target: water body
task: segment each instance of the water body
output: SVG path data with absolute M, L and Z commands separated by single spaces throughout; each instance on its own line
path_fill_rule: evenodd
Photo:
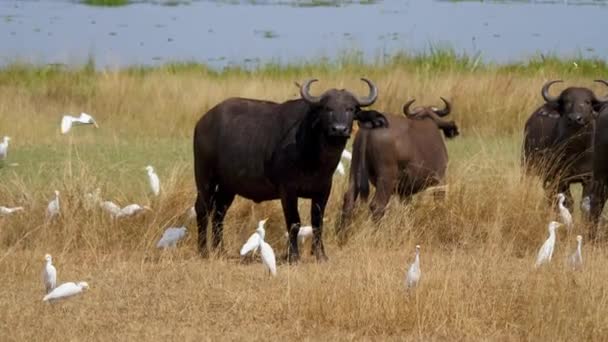
M 197 61 L 219 68 L 229 65 L 253 65 L 270 61 L 285 63 L 293 63 L 322 57 L 335 58 L 347 51 L 360 51 L 368 61 L 400 51 L 427 52 L 431 46 L 451 47 L 458 53 L 473 55 L 481 53 L 482 60 L 501 63 L 522 60 L 541 53 L 567 57 L 583 57 L 608 58 L 608 46 L 603 37 L 608 28 L 608 1 L 560 1 L 554 2 L 516 1 L 512 2 L 405 0 L 376 1 L 370 4 L 349 3 L 338 6 L 301 6 L 302 2 L 284 1 L 192 1 L 185 4 L 166 6 L 144 1 L 120 7 L 98 7 L 67 0 L 1 0 L 0 5 L 0 66 L 17 60 L 40 64 L 83 64 L 89 56 L 94 57 L 97 66 L 118 67 L 133 65 L 153 65 L 176 61 Z

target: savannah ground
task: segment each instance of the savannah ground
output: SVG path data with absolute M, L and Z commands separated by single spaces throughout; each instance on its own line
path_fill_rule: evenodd
M 0 335 L 4 341 L 21 340 L 348 340 L 606 340 L 608 336 L 608 255 L 604 245 L 583 244 L 584 270 L 572 273 L 563 263 L 575 246 L 575 235 L 583 232 L 578 207 L 580 188 L 576 187 L 575 233 L 560 231 L 552 265 L 539 270 L 532 268 L 538 248 L 546 237 L 548 220 L 557 218 L 546 205 L 538 180 L 520 178 L 519 156 L 524 120 L 542 101 L 539 89 L 547 79 L 564 78 L 567 85 L 589 86 L 603 96 L 608 91 L 591 81 L 607 75 L 603 62 L 579 61 L 535 60 L 520 65 L 500 66 L 482 65 L 441 51 L 427 56 L 401 57 L 370 67 L 353 60 L 284 67 L 269 65 L 252 72 L 234 69 L 218 73 L 197 65 L 169 65 L 155 69 L 137 68 L 119 71 L 96 71 L 92 64 L 72 70 L 14 65 L 0 70 L 0 135 L 12 136 L 8 159 L 0 170 L 0 205 L 25 205 L 25 213 L 0 218 Z M 432 196 L 421 194 L 408 206 L 394 200 L 380 226 L 371 223 L 366 205 L 360 205 L 346 246 L 338 247 L 334 233 L 347 178 L 336 176 L 326 215 L 324 238 L 330 262 L 318 264 L 305 248 L 302 262 L 294 267 L 280 262 L 277 278 L 270 278 L 259 262 L 240 264 L 237 250 L 253 231 L 258 220 L 268 215 L 267 237 L 278 255 L 285 253 L 284 221 L 278 200 L 257 205 L 238 198 L 225 220 L 225 255 L 201 260 L 196 251 L 196 222 L 184 219 L 195 198 L 191 144 L 194 124 L 207 109 L 231 95 L 283 101 L 298 96 L 293 82 L 313 77 L 321 79 L 311 90 L 315 94 L 329 87 L 347 88 L 363 95 L 367 90 L 360 77 L 370 77 L 379 87 L 378 110 L 400 114 L 403 103 L 414 96 L 419 104 L 440 104 L 439 95 L 454 101 L 453 119 L 460 125 L 461 136 L 447 142 L 450 157 L 447 200 L 434 203 Z M 45 252 L 53 255 L 59 282 L 85 280 L 91 285 L 85 294 L 56 304 L 43 303 L 42 267 Z M 103 198 L 125 205 L 131 203 L 149 204 L 154 211 L 140 216 L 113 222 L 101 210 L 83 211 L 83 195 L 100 186 Z M 189 237 L 177 250 L 161 252 L 154 245 L 166 227 L 184 224 L 188 225 Z M 88 112 L 98 120 L 100 128 L 78 127 L 65 137 L 59 133 L 60 115 Z M 421 244 L 422 282 L 416 292 L 404 290 L 404 277 L 416 244 Z M 61 191 L 62 217 L 55 223 L 44 224 L 44 211 L 55 189 Z M 144 166 L 154 164 L 161 179 L 162 192 L 159 198 L 150 196 Z M 304 224 L 309 223 L 309 201 L 299 203 Z M 554 93 L 565 85 L 554 85 Z

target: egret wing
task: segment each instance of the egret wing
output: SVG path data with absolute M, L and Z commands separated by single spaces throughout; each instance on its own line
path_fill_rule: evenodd
M 269 244 L 264 241 L 262 241 L 260 246 L 261 252 L 261 257 L 264 264 L 266 266 L 273 276 L 276 276 L 276 259 L 275 254 L 272 248 Z
M 246 242 L 242 247 L 240 251 L 240 255 L 243 256 L 247 255 L 249 253 L 254 250 L 258 249 L 260 247 L 260 243 L 261 239 L 258 233 L 257 232 L 253 234 L 252 234 Z

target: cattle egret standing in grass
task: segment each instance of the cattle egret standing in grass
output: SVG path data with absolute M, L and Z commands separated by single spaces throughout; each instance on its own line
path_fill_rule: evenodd
M 43 297 L 43 301 L 52 301 L 73 296 L 78 294 L 89 288 L 88 283 L 84 282 L 80 282 L 76 283 L 72 282 L 68 282 L 60 285 Z
M 196 211 L 194 206 L 192 206 L 188 211 L 188 220 L 191 220 L 196 219 L 197 216 Z
M 260 245 L 260 252 L 262 261 L 264 265 L 272 276 L 276 276 L 276 259 L 275 254 L 271 246 L 266 242 L 262 239 Z
M 555 221 L 551 221 L 548 226 L 549 236 L 540 248 L 535 265 L 536 267 L 540 267 L 543 264 L 551 261 L 554 248 L 556 240 L 556 235 L 555 231 L 558 227 L 562 225 L 561 223 Z
M 15 207 L 11 208 L 2 206 L 0 206 L 0 216 L 6 216 L 14 213 L 20 211 L 24 210 L 24 208 L 22 207 Z
M 258 250 L 265 236 L 265 230 L 264 226 L 268 218 L 266 218 L 258 222 L 258 226 L 255 233 L 253 233 L 242 247 L 240 251 L 240 256 L 244 256 L 250 253 L 250 252 L 254 252 Z
M 47 219 L 51 220 L 60 214 L 60 212 L 59 191 L 55 189 L 54 194 L 55 192 L 55 198 L 48 203 L 46 214 L 47 212 Z
M 568 229 L 572 229 L 572 216 L 568 209 L 564 206 L 565 196 L 562 192 L 557 195 L 558 199 L 558 204 L 560 215 L 564 224 L 565 224 Z
M 131 204 L 122 208 L 118 214 L 117 213 L 116 218 L 129 217 L 141 212 L 145 210 L 151 210 L 151 208 L 147 206 L 142 206 L 138 204 Z
M 56 269 L 52 264 L 52 258 L 50 254 L 45 254 L 45 266 L 43 272 L 43 281 L 45 288 L 47 294 L 51 292 L 55 288 L 56 284 L 56 278 L 57 274 Z
M 416 245 L 415 250 L 415 257 L 414 261 L 410 266 L 407 273 L 406 280 L 406 284 L 408 288 L 412 288 L 416 287 L 421 277 L 420 260 L 420 245 Z
M 85 207 L 88 211 L 92 209 L 98 205 L 100 205 L 102 201 L 100 194 L 101 193 L 101 189 L 100 188 L 96 188 L 94 192 L 85 194 Z
M 161 238 L 157 244 L 157 248 L 162 248 L 175 247 L 179 241 L 185 237 L 187 233 L 187 227 L 180 227 L 178 228 L 172 227 L 167 229 L 166 229 Z
M 586 196 L 582 199 L 581 204 L 581 209 L 587 213 L 589 213 L 591 208 L 590 197 L 588 196 Z
M 8 148 L 9 142 L 11 139 L 10 137 L 6 136 L 5 135 L 1 143 L 0 144 L 0 160 L 3 160 L 7 158 L 8 154 Z
M 582 241 L 583 237 L 581 235 L 577 235 L 576 239 L 577 243 L 577 247 L 575 251 L 569 258 L 569 262 L 571 267 L 576 270 L 582 268 L 583 263 L 582 252 Z
M 97 128 L 99 127 L 95 120 L 90 115 L 83 112 L 79 117 L 74 117 L 70 115 L 63 115 L 61 123 L 61 133 L 66 134 L 70 131 L 73 126 L 80 125 L 85 125 L 92 124 Z
M 147 171 L 149 179 L 149 182 L 151 189 L 155 196 L 158 196 L 160 192 L 160 181 L 158 176 L 155 172 L 153 167 L 149 165 L 145 168 Z
M 313 230 L 312 226 L 301 226 L 298 232 L 298 243 L 302 244 L 306 241 L 305 240 L 313 236 Z M 289 233 L 287 232 L 284 234 L 286 238 L 289 238 Z
M 114 219 L 120 212 L 121 208 L 116 204 L 110 201 L 105 201 L 100 204 L 101 208 L 108 212 Z
M 352 159 L 352 153 L 346 149 L 344 149 L 341 155 L 341 158 L 351 161 Z M 345 168 L 344 164 L 340 161 L 335 171 L 339 173 L 341 175 L 345 175 Z
M 346 149 L 344 149 L 342 153 L 341 157 L 348 160 L 349 161 L 353 160 L 352 159 L 352 153 Z

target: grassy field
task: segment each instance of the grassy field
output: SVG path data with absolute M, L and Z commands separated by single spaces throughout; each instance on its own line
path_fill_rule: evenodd
M 518 162 L 524 120 L 541 101 L 540 88 L 547 79 L 564 78 L 567 85 L 589 86 L 603 96 L 608 92 L 591 81 L 607 75 L 605 63 L 585 61 L 534 60 L 526 64 L 503 66 L 482 65 L 467 59 L 439 53 L 420 57 L 398 57 L 381 65 L 369 66 L 351 60 L 282 67 L 271 65 L 252 71 L 233 69 L 219 73 L 194 64 L 97 72 L 92 64 L 73 70 L 15 65 L 0 70 L 0 135 L 12 136 L 8 160 L 0 167 L 0 206 L 24 205 L 25 213 L 0 218 L 0 335 L 3 340 L 324 340 L 605 340 L 608 336 L 608 270 L 604 245 L 583 245 L 585 265 L 581 272 L 573 272 L 563 263 L 575 246 L 575 235 L 582 232 L 578 209 L 575 214 L 575 232 L 560 231 L 552 265 L 539 270 L 533 268 L 536 252 L 547 234 L 547 222 L 557 217 L 547 208 L 537 179 L 521 179 Z M 195 197 L 192 163 L 191 136 L 195 122 L 209 107 L 232 95 L 283 101 L 298 96 L 293 82 L 313 77 L 321 79 L 311 92 L 317 93 L 328 87 L 347 88 L 359 93 L 367 92 L 360 76 L 370 77 L 380 87 L 376 109 L 399 114 L 402 104 L 414 96 L 420 104 L 440 104 L 439 95 L 454 101 L 453 117 L 460 126 L 461 136 L 447 143 L 450 155 L 448 196 L 444 202 L 433 202 L 431 196 L 418 195 L 409 207 L 394 200 L 379 227 L 369 222 L 367 206 L 360 204 L 348 244 L 338 248 L 333 231 L 347 179 L 336 176 L 326 218 L 325 242 L 330 261 L 319 265 L 306 252 L 299 266 L 280 263 L 277 278 L 269 278 L 260 263 L 240 264 L 237 251 L 261 218 L 268 215 L 267 238 L 279 256 L 285 252 L 283 216 L 278 201 L 257 204 L 238 198 L 227 216 L 225 231 L 226 256 L 202 259 L 196 254 L 196 225 L 185 216 Z M 53 255 L 59 282 L 85 280 L 91 286 L 87 293 L 58 304 L 43 303 L 42 267 L 45 252 Z M 82 204 L 83 195 L 100 186 L 103 198 L 125 204 L 136 203 L 151 205 L 153 212 L 115 222 L 99 210 L 85 211 Z M 154 245 L 166 227 L 184 224 L 189 228 L 189 238 L 175 251 L 159 252 Z M 58 133 L 61 114 L 87 112 L 97 119 L 101 128 L 78 127 L 67 137 Z M 416 292 L 404 290 L 404 277 L 416 244 L 421 244 L 422 282 Z M 43 213 L 56 188 L 61 192 L 62 218 L 46 225 Z M 162 193 L 157 199 L 149 194 L 144 166 L 154 164 L 161 179 Z M 309 223 L 309 201 L 300 201 L 304 223 Z

